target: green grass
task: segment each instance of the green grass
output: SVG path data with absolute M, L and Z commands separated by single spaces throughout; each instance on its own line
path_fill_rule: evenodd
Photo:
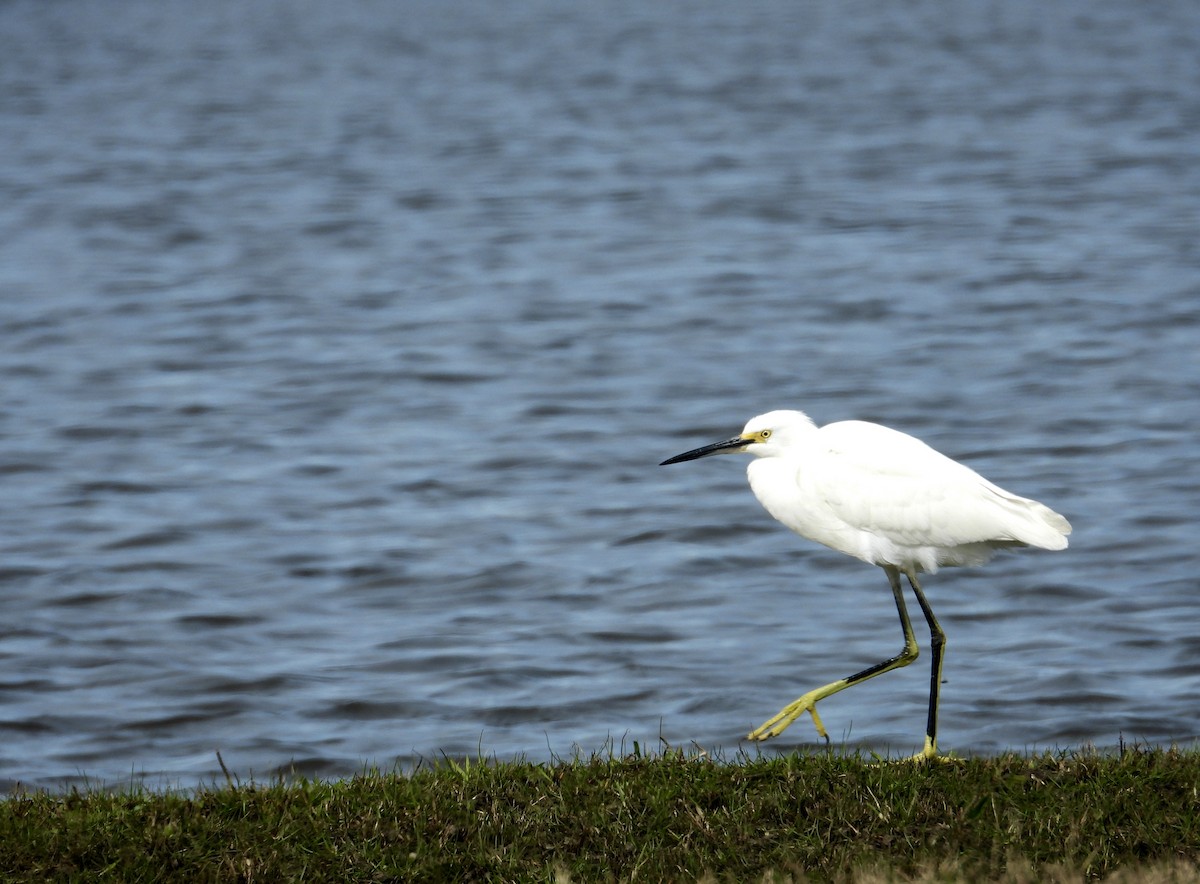
M 447 761 L 408 775 L 369 773 L 343 781 L 224 785 L 185 795 L 134 791 L 20 795 L 0 802 L 0 873 L 3 881 L 581 881 L 1046 880 L 1192 881 L 1200 877 L 1200 753 L 1156 750 L 970 759 L 941 764 L 876 764 L 862 757 L 819 754 L 718 761 L 672 750 L 656 756 L 602 757 L 544 764 Z

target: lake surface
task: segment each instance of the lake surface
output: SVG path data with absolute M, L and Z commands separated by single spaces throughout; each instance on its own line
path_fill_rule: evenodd
M 210 2 L 9 0 L 0 18 L 0 791 L 107 784 L 186 788 L 222 777 L 216 752 L 237 777 L 337 776 L 451 756 L 548 758 L 671 744 L 734 756 L 744 734 L 802 692 L 894 654 L 902 643 L 884 573 L 792 536 L 760 510 L 734 457 L 659 469 L 662 458 L 730 435 L 760 411 L 800 407 L 820 422 L 864 417 L 913 433 L 1008 488 L 1064 512 L 1076 528 L 1069 551 L 1001 556 L 981 570 L 944 570 L 924 583 L 949 637 L 940 743 L 963 754 L 1132 742 L 1193 744 L 1200 733 L 1200 489 L 1196 437 L 1200 405 L 1200 6 L 1192 2 L 766 3 Z M 825 701 L 821 712 L 836 744 L 898 753 L 921 746 L 928 674 L 922 661 Z M 803 720 L 762 752 L 815 744 Z

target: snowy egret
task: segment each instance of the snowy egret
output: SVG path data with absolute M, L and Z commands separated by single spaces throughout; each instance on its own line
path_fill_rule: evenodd
M 801 536 L 885 569 L 896 604 L 904 636 L 904 648 L 895 656 L 805 694 L 747 736 L 754 741 L 777 736 L 806 711 L 811 715 L 818 734 L 828 742 L 828 735 L 816 709 L 817 702 L 855 684 L 911 663 L 919 652 L 905 604 L 900 575 L 906 577 L 929 626 L 933 657 L 925 745 L 914 761 L 937 757 L 937 717 L 945 638 L 916 576 L 940 567 L 984 564 L 999 549 L 1029 546 L 1051 550 L 1065 549 L 1071 528 L 1067 519 L 1040 503 L 1007 492 L 910 435 L 863 420 L 837 422 L 819 428 L 802 411 L 772 411 L 751 419 L 738 436 L 679 454 L 661 463 L 666 465 L 718 454 L 743 452 L 755 455 L 746 472 L 754 495 L 773 517 Z

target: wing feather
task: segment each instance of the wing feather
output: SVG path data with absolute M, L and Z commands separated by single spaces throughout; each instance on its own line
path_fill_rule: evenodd
M 1039 546 L 1051 542 L 1051 533 L 1062 543 L 1061 532 L 1050 532 L 1042 515 L 1031 509 L 1031 505 L 1057 517 L 1045 507 L 1000 489 L 969 468 L 954 461 L 907 434 L 867 422 L 849 421 L 826 426 L 814 437 L 819 447 L 801 468 L 800 478 L 845 525 L 883 538 L 898 546 L 948 548 L 977 543 L 1032 543 Z

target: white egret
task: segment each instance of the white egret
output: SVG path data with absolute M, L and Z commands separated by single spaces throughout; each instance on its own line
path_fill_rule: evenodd
M 1028 546 L 1051 550 L 1065 549 L 1071 526 L 1065 518 L 1040 503 L 1007 492 L 910 435 L 865 421 L 842 421 L 818 428 L 804 412 L 781 410 L 753 417 L 738 436 L 679 454 L 661 463 L 666 465 L 717 454 L 744 452 L 755 455 L 746 472 L 754 495 L 773 517 L 801 536 L 884 569 L 892 589 L 904 635 L 904 648 L 895 656 L 805 694 L 747 736 L 754 741 L 777 736 L 805 712 L 810 712 L 818 734 L 828 742 L 828 735 L 815 707 L 818 701 L 865 680 L 911 663 L 919 654 L 904 600 L 900 574 L 906 577 L 929 626 L 933 657 L 925 745 L 914 761 L 937 757 L 937 716 L 945 638 L 917 579 L 918 572 L 935 572 L 939 566 L 967 566 L 985 563 L 999 549 Z

